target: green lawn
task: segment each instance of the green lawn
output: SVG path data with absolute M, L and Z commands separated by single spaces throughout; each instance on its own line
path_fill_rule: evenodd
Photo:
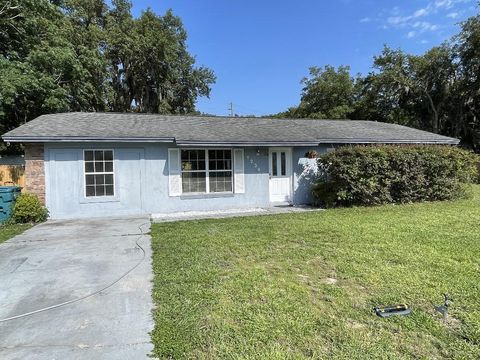
M 480 185 L 472 189 L 473 197 L 467 200 L 409 205 L 329 210 L 321 212 L 155 224 L 152 228 L 154 277 L 155 327 L 152 336 L 155 347 L 154 353 L 161 358 L 218 359 L 292 359 L 315 358 L 360 359 L 480 359 Z M 414 307 L 412 316 L 381 319 L 372 314 L 373 305 L 406 302 Z M 445 324 L 435 313 L 432 305 L 441 303 L 444 291 L 453 297 L 450 320 Z
M 29 224 L 23 224 L 1 225 L 0 223 L 0 244 L 16 235 L 20 234 L 26 230 L 32 226 Z

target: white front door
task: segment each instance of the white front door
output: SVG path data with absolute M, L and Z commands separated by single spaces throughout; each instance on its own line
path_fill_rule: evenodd
M 270 202 L 291 202 L 292 182 L 292 167 L 291 150 L 287 148 L 271 148 L 269 152 L 269 172 L 270 178 L 269 182 Z

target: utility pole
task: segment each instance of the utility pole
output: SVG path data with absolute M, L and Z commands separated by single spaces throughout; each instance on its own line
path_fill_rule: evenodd
M 232 117 L 234 116 L 233 107 L 233 102 L 230 102 L 229 105 L 229 109 L 228 109 L 230 112 L 230 116 Z

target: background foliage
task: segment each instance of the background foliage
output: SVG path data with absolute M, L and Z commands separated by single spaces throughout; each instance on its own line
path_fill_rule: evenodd
M 365 76 L 359 75 L 352 77 L 348 67 L 342 66 L 336 69 L 328 65 L 323 68 L 315 67 L 310 68 L 308 76 L 301 81 L 303 87 L 300 104 L 276 115 L 280 117 L 334 119 L 362 119 L 401 124 L 461 139 L 462 145 L 480 151 L 480 15 L 476 15 L 462 23 L 460 32 L 449 41 L 433 48 L 422 55 L 411 55 L 399 49 L 392 49 L 386 45 L 381 55 L 374 57 L 372 71 Z
M 158 113 L 195 113 L 195 101 L 200 96 L 208 96 L 215 77 L 210 69 L 196 64 L 186 45 L 187 35 L 180 19 L 170 11 L 161 16 L 147 8 L 137 19 L 132 16 L 130 0 L 3 0 L 0 4 L 0 133 L 5 132 L 42 114 L 67 111 L 132 111 Z M 348 119 L 362 119 L 401 124 L 462 139 L 462 145 L 480 151 L 480 14 L 464 21 L 458 34 L 448 41 L 418 56 L 385 46 L 383 52 L 374 58 L 371 73 L 352 76 L 348 66 L 310 67 L 308 75 L 302 80 L 303 88 L 299 105 L 277 115 L 281 117 Z M 0 143 L 0 151 L 6 151 Z
M 328 206 L 374 205 L 381 204 L 455 199 L 463 194 L 463 184 L 477 181 L 479 156 L 465 150 L 448 146 L 403 146 L 381 145 L 379 146 L 350 146 L 339 148 L 333 152 L 322 155 L 319 159 L 320 164 L 324 171 L 324 175 L 320 177 L 313 190 L 316 199 L 320 204 Z
M 0 3 L 0 134 L 5 132 L 42 114 L 69 111 L 132 111 L 158 113 L 189 113 L 195 110 L 195 102 L 198 96 L 209 96 L 210 86 L 216 80 L 213 72 L 207 68 L 195 66 L 195 58 L 188 53 L 186 43 L 187 35 L 180 19 L 170 11 L 161 17 L 150 10 L 144 11 L 139 18 L 133 18 L 129 0 L 113 0 L 110 7 L 105 0 L 5 0 Z

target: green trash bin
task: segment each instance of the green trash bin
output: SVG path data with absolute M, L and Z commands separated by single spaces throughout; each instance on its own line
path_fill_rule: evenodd
M 17 186 L 0 186 L 0 222 L 5 222 L 11 217 L 15 201 L 19 194 L 20 194 L 21 188 Z

